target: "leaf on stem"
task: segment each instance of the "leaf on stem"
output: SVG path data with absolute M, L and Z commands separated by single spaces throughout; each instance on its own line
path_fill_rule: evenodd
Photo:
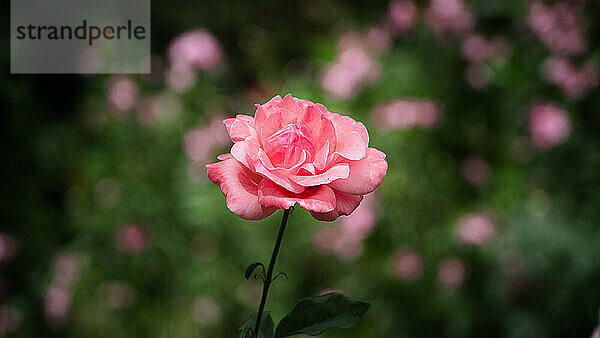
M 255 269 L 259 266 L 263 269 L 263 275 L 265 270 L 266 270 L 263 263 L 259 262 L 254 262 L 247 267 L 245 271 L 245 278 L 248 279 L 250 278 Z
M 288 277 L 287 273 L 283 272 L 279 272 L 276 276 L 272 278 L 272 281 L 275 281 L 279 276 L 283 276 L 287 282 L 288 278 Z
M 258 334 L 256 338 L 272 338 L 274 329 L 274 323 L 272 318 L 269 312 L 263 312 L 262 318 Z M 239 338 L 252 338 L 249 330 L 254 328 L 256 322 L 257 314 L 253 314 L 239 327 L 240 333 Z
M 277 327 L 274 338 L 285 337 L 298 334 L 317 335 L 330 328 L 350 328 L 356 325 L 361 316 L 368 310 L 370 304 L 365 302 L 354 300 L 338 293 L 330 293 L 325 295 L 305 298 L 299 301 L 294 307 L 280 322 Z

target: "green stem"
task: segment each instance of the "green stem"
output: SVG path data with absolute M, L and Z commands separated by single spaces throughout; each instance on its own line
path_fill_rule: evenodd
M 263 288 L 262 296 L 257 315 L 256 322 L 254 329 L 254 334 L 258 337 L 260 325 L 266 301 L 269 288 L 272 281 L 272 276 L 274 267 L 276 260 L 278 254 L 289 215 L 293 207 L 284 210 L 283 216 L 276 240 L 266 274 L 266 277 L 264 281 Z

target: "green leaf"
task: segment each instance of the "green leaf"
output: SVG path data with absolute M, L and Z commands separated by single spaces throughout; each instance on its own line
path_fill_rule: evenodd
M 245 278 L 248 279 L 250 278 L 254 270 L 259 266 L 261 266 L 264 272 L 265 269 L 264 264 L 260 262 L 256 262 L 251 264 L 246 268 L 245 274 Z
M 368 303 L 351 299 L 339 293 L 331 293 L 321 296 L 311 297 L 300 300 L 288 314 L 282 319 L 277 327 L 274 338 L 285 337 L 298 334 L 317 335 L 330 328 L 350 328 L 356 325 L 361 316 L 368 310 L 370 304 Z
M 263 312 L 262 318 L 257 338 L 272 338 L 274 329 L 274 323 L 272 318 L 269 312 Z M 245 321 L 239 329 L 240 333 L 239 338 L 252 338 L 249 328 L 254 328 L 256 322 L 257 314 L 253 314 Z

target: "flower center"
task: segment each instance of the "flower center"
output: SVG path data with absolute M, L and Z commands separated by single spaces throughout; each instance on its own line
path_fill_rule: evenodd
M 311 160 L 315 154 L 315 147 L 312 142 L 310 131 L 305 126 L 294 123 L 295 124 L 288 124 L 270 137 L 265 144 L 265 150 L 271 161 L 274 166 L 287 169 Z

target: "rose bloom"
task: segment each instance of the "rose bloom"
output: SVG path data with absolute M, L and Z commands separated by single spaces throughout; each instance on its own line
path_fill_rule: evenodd
M 456 226 L 456 231 L 459 238 L 464 244 L 479 245 L 483 244 L 494 236 L 496 232 L 496 227 L 490 218 L 483 214 L 473 213 L 464 216 L 459 219 Z
M 405 281 L 411 282 L 416 280 L 420 278 L 423 272 L 423 261 L 421 255 L 417 252 L 411 249 L 403 249 L 395 253 L 393 261 L 393 265 L 394 271 L 397 277 Z
M 226 198 L 227 207 L 239 217 L 249 220 L 259 220 L 271 215 L 276 209 L 287 209 L 297 203 L 319 220 L 331 221 L 342 215 L 349 215 L 358 207 L 364 195 L 373 191 L 380 185 L 386 174 L 388 165 L 383 152 L 368 146 L 369 136 L 363 124 L 340 114 L 329 112 L 325 106 L 308 100 L 295 98 L 290 93 L 283 98 L 278 95 L 265 104 L 257 106 L 255 117 L 241 115 L 223 120 L 234 144 L 230 152 L 217 157 L 222 161 L 206 165 L 208 178 L 220 187 Z
M 474 19 L 467 3 L 463 0 L 432 0 L 425 12 L 425 20 L 427 24 L 435 33 L 443 35 L 447 34 L 458 35 L 470 30 L 474 23 Z
M 182 63 L 191 66 L 196 69 L 207 70 L 213 69 L 222 61 L 223 53 L 220 43 L 211 33 L 203 29 L 197 29 L 182 34 L 173 41 L 169 47 L 169 58 L 172 63 Z
M 543 149 L 548 149 L 565 141 L 568 137 L 571 131 L 571 124 L 567 112 L 552 103 L 540 103 L 535 105 L 530 109 L 529 116 L 529 127 L 533 144 L 537 147 Z
M 413 1 L 407 0 L 395 0 L 390 2 L 388 6 L 388 11 L 387 15 L 395 33 L 402 34 L 406 32 L 416 23 L 418 11 L 417 7 Z

